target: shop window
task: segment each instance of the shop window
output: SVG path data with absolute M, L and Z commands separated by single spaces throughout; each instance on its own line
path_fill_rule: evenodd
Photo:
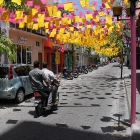
M 38 41 L 36 41 L 36 46 L 40 47 L 38 46 L 40 46 L 40 42 Z
M 25 45 L 15 45 L 17 48 L 16 62 L 12 62 L 14 63 L 21 64 L 32 64 L 32 55 L 31 46 Z

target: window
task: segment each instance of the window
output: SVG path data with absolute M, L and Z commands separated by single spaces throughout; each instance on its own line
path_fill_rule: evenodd
M 40 46 L 40 42 L 38 41 L 36 41 L 36 46 L 40 47 L 38 46 Z
M 18 76 L 28 76 L 30 71 L 34 68 L 31 66 L 21 66 L 16 68 L 15 67 L 15 71 Z
M 32 53 L 31 46 L 25 45 L 20 45 L 19 44 L 15 45 L 17 48 L 16 62 L 12 62 L 14 63 L 21 64 L 32 64 Z

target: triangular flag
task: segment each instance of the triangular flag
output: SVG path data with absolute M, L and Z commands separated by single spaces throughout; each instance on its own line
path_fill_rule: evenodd
M 21 5 L 21 0 L 10 0 L 13 2 L 19 5 Z

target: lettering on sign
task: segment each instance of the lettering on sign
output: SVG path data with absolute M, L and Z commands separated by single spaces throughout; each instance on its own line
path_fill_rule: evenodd
M 27 44 L 27 38 L 25 37 L 18 36 L 18 43 L 23 44 Z

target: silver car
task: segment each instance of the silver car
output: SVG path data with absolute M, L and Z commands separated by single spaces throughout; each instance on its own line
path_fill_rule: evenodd
M 13 65 L 8 64 L 10 65 L 0 65 L 0 99 L 16 99 L 14 100 L 18 103 L 20 103 L 24 101 L 25 94 L 26 95 L 33 93 L 32 88 L 30 83 L 28 73 L 29 75 L 29 71 L 33 69 L 33 66 L 29 65 L 24 65 L 26 64 L 20 65 Z

